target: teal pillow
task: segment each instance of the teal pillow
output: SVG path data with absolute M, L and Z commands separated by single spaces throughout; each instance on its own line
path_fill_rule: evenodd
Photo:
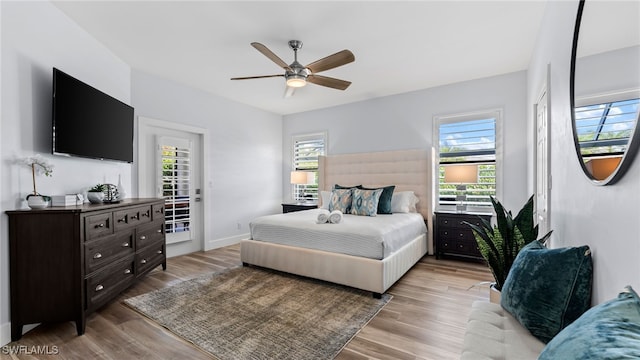
M 543 342 L 547 343 L 564 328 L 574 321 L 589 309 L 591 300 L 592 270 L 592 262 L 591 253 L 588 246 L 548 249 L 538 241 L 533 241 L 522 249 L 516 257 L 503 286 L 501 296 L 501 305 L 535 336 Z
M 391 203 L 392 198 L 395 187 L 395 185 L 390 186 L 382 187 L 383 190 L 379 200 L 378 205 L 377 214 L 392 214 L 392 210 Z M 358 186 L 358 188 L 365 190 L 375 190 L 379 188 L 369 188 Z
M 356 188 L 352 190 L 352 199 L 351 214 L 356 215 L 372 216 L 376 216 L 378 207 L 379 199 L 384 189 L 377 189 L 365 190 Z
M 332 191 L 331 200 L 329 204 L 329 211 L 339 210 L 343 213 L 347 214 L 351 212 L 352 198 L 352 189 L 336 189 Z
M 640 299 L 635 291 L 628 285 L 623 292 L 619 294 L 617 298 L 598 305 L 590 309 L 574 322 L 563 330 L 547 344 L 540 355 L 539 360 L 571 359 L 640 359 Z

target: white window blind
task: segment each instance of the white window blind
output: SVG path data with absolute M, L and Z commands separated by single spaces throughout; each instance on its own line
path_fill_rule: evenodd
M 162 195 L 165 200 L 165 226 L 167 234 L 185 232 L 190 231 L 190 185 L 191 181 L 190 160 L 190 152 L 188 147 L 181 147 L 170 145 L 160 145 L 160 154 L 162 170 L 161 177 Z
M 575 123 L 581 154 L 585 160 L 592 158 L 616 156 L 622 156 L 626 150 L 628 145 L 630 136 L 634 128 L 638 114 L 640 99 L 636 98 L 622 101 L 614 101 L 580 106 L 575 108 Z
M 464 195 L 466 206 L 478 208 L 491 208 L 490 196 L 496 196 L 496 129 L 497 117 L 491 114 L 480 114 L 476 117 L 462 116 L 460 118 L 450 117 L 437 122 L 439 162 L 439 179 L 438 183 L 439 205 L 444 207 L 456 205 L 460 195 Z M 473 165 L 468 168 L 475 169 L 475 177 L 477 181 L 467 182 L 465 187 L 460 187 L 454 182 L 448 184 L 445 180 L 445 167 L 458 165 Z
M 326 135 L 323 133 L 316 134 L 301 135 L 292 137 L 293 148 L 292 171 L 304 171 L 312 173 L 308 178 L 314 179 L 313 183 L 307 184 L 292 184 L 292 198 L 296 201 L 318 201 L 318 156 L 325 154 L 325 149 Z

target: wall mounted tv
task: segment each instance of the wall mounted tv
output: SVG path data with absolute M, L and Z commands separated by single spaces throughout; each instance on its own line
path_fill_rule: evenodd
M 133 162 L 133 144 L 134 108 L 102 92 L 55 68 L 53 68 L 53 115 L 52 119 L 53 129 L 53 154 L 129 162 Z

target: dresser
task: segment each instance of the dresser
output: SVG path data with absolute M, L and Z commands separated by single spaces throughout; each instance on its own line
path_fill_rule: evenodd
M 159 265 L 166 271 L 164 207 L 164 199 L 127 199 L 117 204 L 87 204 L 79 206 L 53 207 L 37 210 L 21 210 L 7 211 L 9 223 L 10 278 L 11 333 L 12 342 L 21 338 L 23 325 L 46 322 L 75 321 L 78 336 L 85 332 L 85 320 L 88 315 L 114 298 L 140 278 Z
M 478 249 L 477 244 L 470 227 L 465 221 L 479 226 L 482 218 L 490 222 L 492 213 L 462 213 L 442 211 L 437 211 L 434 213 L 435 219 L 435 248 L 436 258 L 438 259 L 444 256 L 467 260 L 482 261 L 483 258 Z

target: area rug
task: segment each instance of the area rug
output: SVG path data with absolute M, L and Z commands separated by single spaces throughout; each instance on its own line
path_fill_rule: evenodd
M 384 293 L 381 299 L 376 299 L 368 292 L 320 281 L 255 267 L 237 267 L 219 273 L 207 275 L 125 300 L 126 304 L 181 337 L 221 360 L 234 359 L 333 359 L 342 349 L 384 306 L 392 297 Z

